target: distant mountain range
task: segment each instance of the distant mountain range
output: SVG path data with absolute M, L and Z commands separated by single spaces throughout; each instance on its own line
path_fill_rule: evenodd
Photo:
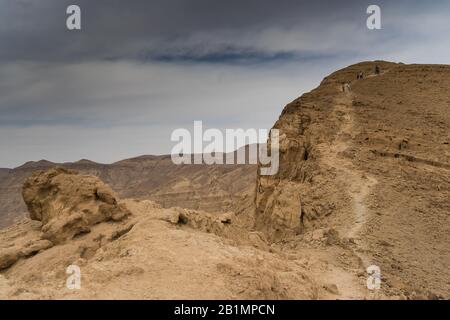
M 128 198 L 151 199 L 166 207 L 177 206 L 214 212 L 224 212 L 228 210 L 239 211 L 236 207 L 241 199 L 246 198 L 251 199 L 255 186 L 257 165 L 173 165 L 170 155 L 156 156 L 146 155 L 124 160 L 111 164 L 102 164 L 84 159 L 71 163 L 54 163 L 46 160 L 30 161 L 19 167 L 12 169 L 0 169 L 0 228 L 5 227 L 26 216 L 27 211 L 21 195 L 21 190 L 24 180 L 37 170 L 43 170 L 53 167 L 62 167 L 98 176 L 112 187 L 121 197 Z

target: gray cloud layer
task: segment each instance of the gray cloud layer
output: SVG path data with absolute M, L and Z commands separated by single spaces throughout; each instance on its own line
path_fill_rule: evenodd
M 338 68 L 361 60 L 384 59 L 407 62 L 450 63 L 450 47 L 447 40 L 450 29 L 448 15 L 450 4 L 446 1 L 423 2 L 419 1 L 377 1 L 382 8 L 383 30 L 370 32 L 365 26 L 366 8 L 373 1 L 284 1 L 252 0 L 248 1 L 174 0 L 143 1 L 87 0 L 70 1 L 62 0 L 0 0 L 0 150 L 9 150 L 0 156 L 0 166 L 16 166 L 25 161 L 46 158 L 55 161 L 70 161 L 85 158 L 106 162 L 141 154 L 170 152 L 170 131 L 178 127 L 192 127 L 192 120 L 203 120 L 208 126 L 219 127 L 269 128 L 276 119 L 283 105 L 318 84 L 322 77 Z M 66 7 L 74 2 L 82 8 L 82 31 L 69 31 L 65 29 Z

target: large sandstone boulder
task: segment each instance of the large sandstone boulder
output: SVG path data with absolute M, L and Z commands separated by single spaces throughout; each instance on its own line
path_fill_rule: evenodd
M 90 231 L 90 227 L 101 222 L 110 220 L 119 221 L 129 215 L 129 211 L 123 206 L 118 204 L 118 199 L 110 187 L 94 176 L 79 174 L 77 172 L 61 168 L 55 168 L 45 171 L 40 171 L 35 173 L 25 181 L 22 194 L 29 211 L 31 219 L 41 221 L 42 225 L 43 238 L 51 241 L 55 244 L 61 243 L 78 235 Z

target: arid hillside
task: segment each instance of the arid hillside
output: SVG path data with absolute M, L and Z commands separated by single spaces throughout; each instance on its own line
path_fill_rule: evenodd
M 325 226 L 333 228 L 347 241 L 366 267 L 371 263 L 380 267 L 387 290 L 405 288 L 414 292 L 431 291 L 448 296 L 450 291 L 450 94 L 450 66 L 438 65 L 406 65 L 378 61 L 357 64 L 336 72 L 325 78 L 319 87 L 287 105 L 275 125 L 280 131 L 280 171 L 276 176 L 258 177 L 256 227 L 274 241 L 284 240 L 289 237 L 296 239 L 307 231 Z M 364 72 L 364 79 L 356 80 L 358 72 Z M 381 74 L 374 74 L 377 64 Z
M 155 201 L 164 207 L 178 206 L 215 212 L 238 211 L 243 210 L 254 197 L 254 183 L 256 179 L 256 165 L 173 165 L 170 156 L 142 156 L 135 158 L 124 160 L 111 164 L 101 164 L 86 160 L 81 160 L 77 162 L 60 164 L 47 161 L 29 162 L 15 169 L 0 169 L 0 228 L 8 226 L 27 215 L 27 210 L 20 194 L 24 180 L 37 170 L 44 170 L 56 167 L 62 167 L 97 176 L 110 185 L 124 198 L 149 199 Z
M 60 168 L 35 172 L 53 166 L 46 163 L 34 163 L 9 171 L 0 171 L 5 190 L 17 196 L 14 201 L 26 203 L 30 217 L 0 231 L 0 297 L 9 299 L 56 298 L 236 299 L 450 299 L 450 65 L 409 65 L 377 61 L 359 63 L 337 71 L 324 79 L 319 86 L 286 106 L 274 126 L 280 130 L 280 171 L 274 176 L 258 176 L 255 166 L 173 166 L 167 157 L 145 157 L 128 160 L 104 168 L 86 161 L 64 166 L 82 173 Z M 73 290 L 66 287 L 66 268 L 71 265 L 79 266 L 82 274 L 82 288 Z M 368 266 L 379 268 L 380 289 L 367 286 Z M 3 195 L 2 203 L 16 204 Z

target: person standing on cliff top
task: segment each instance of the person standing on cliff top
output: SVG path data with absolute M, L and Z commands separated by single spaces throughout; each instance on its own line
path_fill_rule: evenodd
M 350 92 L 351 90 L 350 84 L 348 83 L 344 83 L 342 86 L 342 91 L 345 92 Z
M 378 75 L 380 74 L 380 69 L 378 65 L 376 65 L 375 68 L 375 74 Z

